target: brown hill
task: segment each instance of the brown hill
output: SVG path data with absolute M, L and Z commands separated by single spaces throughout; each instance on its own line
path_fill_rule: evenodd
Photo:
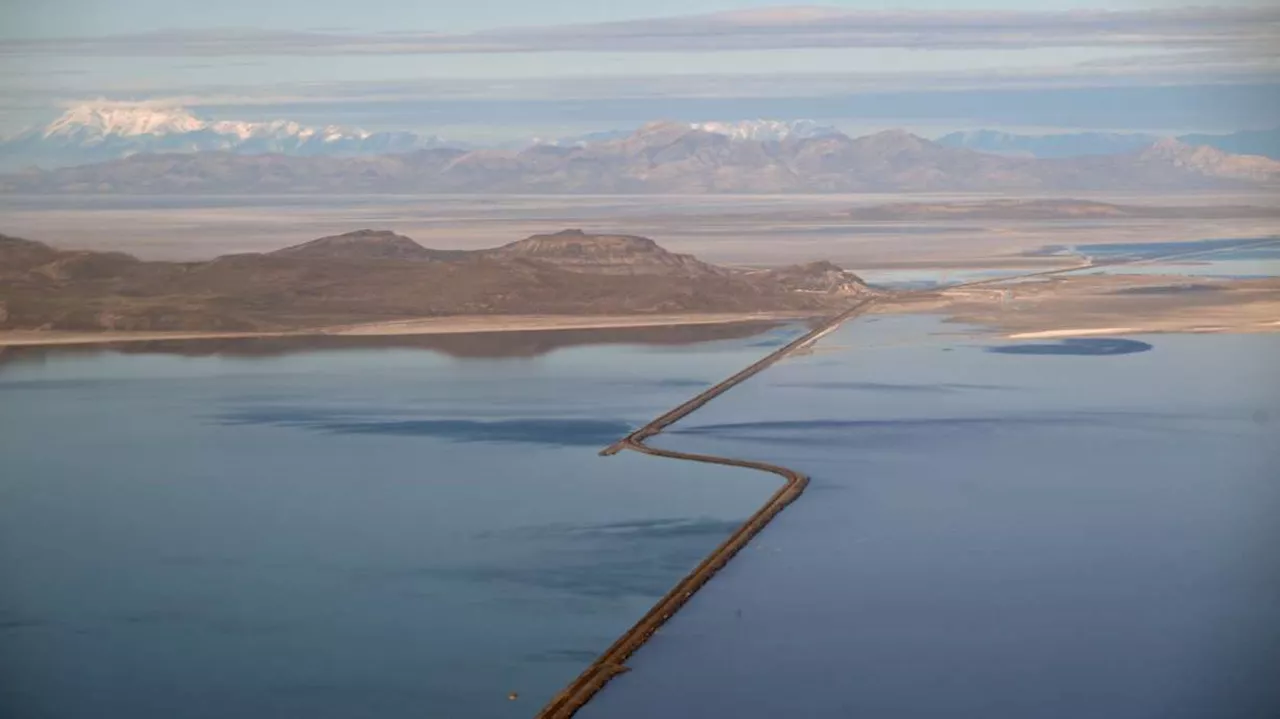
M 1261 157 L 1241 156 L 1166 140 L 1129 154 L 1051 159 L 1011 157 L 940 145 L 897 129 L 854 139 L 840 134 L 772 141 L 737 139 L 675 123 L 650 123 L 626 138 L 593 142 L 574 147 L 538 146 L 522 150 L 431 150 L 375 157 L 297 157 L 277 155 L 246 156 L 220 153 L 138 155 L 101 164 L 0 176 L 0 192 L 49 193 L 416 193 L 439 192 L 513 193 L 663 193 L 1068 190 L 1141 190 L 1252 187 L 1280 181 L 1280 162 Z
M 390 231 L 365 229 L 338 235 L 324 237 L 268 253 L 273 256 L 319 259 L 366 260 L 390 259 L 401 260 L 447 260 L 464 256 L 466 252 L 428 249 L 410 238 Z
M 626 235 L 589 235 L 575 228 L 551 234 L 541 234 L 517 241 L 496 249 L 482 252 L 483 256 L 496 259 L 526 259 L 553 265 L 567 270 L 608 274 L 647 275 L 657 274 L 696 277 L 702 276 L 725 275 L 726 271 L 700 261 L 691 255 L 669 252 L 649 238 Z
M 202 262 L 146 262 L 118 253 L 68 252 L 30 241 L 0 236 L 0 328 L 91 330 L 277 330 L 448 315 L 554 314 L 583 315 L 790 310 L 825 311 L 866 290 L 859 280 L 826 263 L 766 272 L 740 272 L 708 265 L 689 256 L 670 253 L 646 238 L 568 232 L 534 237 L 493 250 L 446 252 L 431 250 L 393 233 L 365 231 L 326 238 L 274 253 L 229 255 Z

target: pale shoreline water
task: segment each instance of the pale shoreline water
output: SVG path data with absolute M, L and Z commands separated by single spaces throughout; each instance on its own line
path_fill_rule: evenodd
M 649 328 L 707 325 L 724 325 L 802 320 L 818 316 L 813 312 L 758 312 L 752 313 L 663 314 L 619 316 L 564 316 L 532 315 L 458 316 L 387 321 L 341 325 L 305 330 L 270 332 L 139 332 L 116 331 L 84 332 L 49 330 L 0 330 L 0 347 L 79 345 L 197 340 L 329 337 L 392 337 L 414 335 L 458 334 L 541 331 Z

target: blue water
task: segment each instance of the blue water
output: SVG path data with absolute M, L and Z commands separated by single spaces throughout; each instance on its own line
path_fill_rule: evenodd
M 1161 257 L 1171 257 L 1171 261 L 1098 268 L 1087 273 L 1163 275 L 1181 275 L 1203 277 L 1255 278 L 1280 276 L 1280 237 L 1247 239 L 1219 239 L 1177 242 L 1094 244 L 1076 246 L 1072 249 L 1077 253 L 1101 262 L 1157 259 Z M 1047 254 L 1060 254 L 1067 248 L 1055 246 L 1047 249 Z
M 1161 335 L 1124 338 L 1151 346 L 1147 351 L 1011 354 L 989 351 L 1012 343 L 954 336 L 927 318 L 887 317 L 848 325 L 823 339 L 814 354 L 792 357 L 713 402 L 652 441 L 669 448 L 777 462 L 811 474 L 811 486 L 629 662 L 634 670 L 618 677 L 586 709 L 584 717 L 839 717 L 1264 718 L 1280 707 L 1280 521 L 1280 378 L 1276 373 L 1280 335 Z
M 1225 256 L 1234 259 L 1272 259 L 1280 257 L 1280 238 L 1234 238 L 1170 242 L 1091 244 L 1074 246 L 1075 250 L 1090 257 L 1110 259 L 1142 259 L 1189 253 L 1223 252 Z M 1056 247 L 1050 249 L 1059 250 L 1064 248 Z
M 1126 354 L 1149 351 L 1154 348 L 1150 343 L 1136 340 L 1117 338 L 1072 338 L 1048 342 L 1016 344 L 995 344 L 987 348 L 988 352 L 1003 354 L 1044 355 L 1080 355 L 1084 356 Z
M 1194 255 L 1167 262 L 1157 262 L 1082 270 L 1078 274 L 1115 274 L 1180 275 L 1198 277 L 1260 278 L 1280 275 L 1280 238 L 1256 238 L 1252 239 L 1221 239 L 1175 242 L 1093 244 L 1073 246 L 1053 245 L 1029 254 L 1035 256 L 1071 255 L 1090 258 L 1097 262 L 1149 260 L 1169 256 Z M 1033 272 L 1025 268 L 1001 269 L 986 268 L 954 269 L 915 268 L 858 271 L 859 276 L 873 286 L 904 290 L 929 289 L 946 285 L 1024 275 Z M 1022 281 L 1043 281 L 1043 278 L 1030 278 Z
M 133 354 L 93 351 L 19 354 L 0 363 L 0 714 L 4 719 L 146 717 L 528 717 L 536 711 L 775 490 L 773 478 L 634 455 L 600 459 L 597 449 L 759 356 L 755 342 L 795 335 L 793 327 L 742 339 L 673 346 L 583 346 L 526 357 L 461 359 L 422 349 L 324 350 L 276 356 Z

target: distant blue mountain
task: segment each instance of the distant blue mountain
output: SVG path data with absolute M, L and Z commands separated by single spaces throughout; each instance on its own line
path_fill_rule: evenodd
M 1158 140 L 1158 136 L 1144 134 L 1091 132 L 1038 135 L 1024 135 L 984 129 L 980 130 L 951 133 L 938 139 L 940 145 L 997 154 L 1043 158 L 1053 158 L 1116 154 L 1136 151 L 1151 145 Z
M 1280 126 L 1269 130 L 1243 131 L 1224 135 L 1190 134 L 1179 137 L 1182 142 L 1192 145 L 1207 145 L 1232 154 L 1260 155 L 1275 159 L 1280 159 Z
M 985 129 L 951 133 L 938 139 L 938 143 L 946 146 L 996 154 L 1042 158 L 1059 158 L 1119 154 L 1138 151 L 1153 144 L 1160 138 L 1152 134 L 1133 133 L 1084 132 L 1043 135 L 1025 135 Z M 1280 160 L 1280 127 L 1268 130 L 1244 131 L 1224 135 L 1204 134 L 1190 134 L 1177 137 L 1179 141 L 1189 145 L 1209 146 L 1233 154 L 1259 155 Z

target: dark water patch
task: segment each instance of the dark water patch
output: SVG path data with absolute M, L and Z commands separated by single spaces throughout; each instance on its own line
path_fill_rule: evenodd
M 1141 341 L 1118 338 L 1072 338 L 1050 343 L 1037 343 L 989 346 L 984 349 L 989 353 L 1020 355 L 1056 355 L 1089 356 L 1119 355 L 1145 352 L 1153 349 L 1153 345 Z
M 810 327 L 800 326 L 789 326 L 769 333 L 761 337 L 755 341 L 747 344 L 746 346 L 756 348 L 775 348 L 780 347 L 792 341 L 801 336 L 811 329 Z
M 1209 284 L 1162 284 L 1151 287 L 1129 287 L 1115 290 L 1110 294 L 1185 294 L 1197 292 L 1221 292 L 1222 288 Z
M 502 566 L 473 566 L 441 569 L 434 573 L 434 577 L 477 583 L 512 584 L 535 588 L 581 598 L 618 600 L 630 597 L 658 598 L 670 588 L 673 578 L 691 570 L 714 545 L 713 541 L 706 544 L 678 543 L 655 547 L 644 545 L 645 554 L 640 552 L 642 545 L 597 548 L 590 557 L 579 563 L 536 567 Z
M 469 582 L 519 584 L 579 597 L 616 599 L 634 596 L 657 597 L 669 589 L 673 577 L 688 571 L 713 547 L 738 528 L 742 521 L 699 517 L 633 520 L 602 523 L 567 524 L 559 523 L 482 533 L 481 538 L 515 543 L 532 548 L 541 560 L 530 565 L 443 567 L 421 568 L 402 578 L 418 580 L 425 576 Z
M 272 409 L 235 412 L 219 416 L 218 422 L 228 425 L 270 425 L 338 434 L 358 435 L 427 436 L 465 443 L 487 442 L 527 443 L 560 446 L 592 446 L 609 444 L 632 430 L 631 424 L 621 420 L 534 418 L 499 420 L 428 419 L 414 420 L 363 419 L 347 415 L 318 411 Z

